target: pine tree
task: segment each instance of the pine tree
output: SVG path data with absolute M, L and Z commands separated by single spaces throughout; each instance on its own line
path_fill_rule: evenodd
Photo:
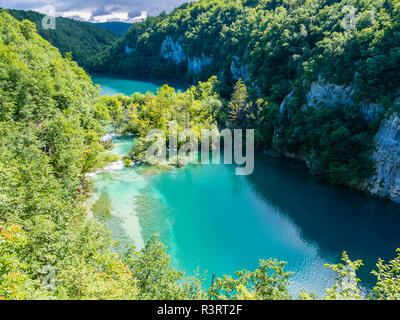
M 232 127 L 240 127 L 246 110 L 248 106 L 248 95 L 246 86 L 242 82 L 240 78 L 234 87 L 234 91 L 232 97 L 232 98 L 228 106 L 229 114 L 229 122 Z

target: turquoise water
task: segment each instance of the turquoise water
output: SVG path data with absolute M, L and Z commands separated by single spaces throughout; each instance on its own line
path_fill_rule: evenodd
M 94 84 L 100 84 L 102 89 L 101 95 L 115 95 L 121 93 L 129 96 L 135 92 L 145 93 L 150 92 L 156 93 L 157 89 L 166 83 L 177 90 L 184 90 L 189 86 L 182 81 L 168 79 L 164 80 L 154 79 L 145 79 L 147 80 L 139 79 L 126 79 L 116 78 L 111 76 L 96 74 L 91 75 Z
M 207 285 L 211 274 L 230 274 L 243 268 L 252 269 L 257 267 L 259 259 L 274 258 L 288 262 L 288 270 L 295 272 L 292 282 L 292 290 L 297 291 L 304 288 L 322 294 L 325 288 L 333 283 L 335 274 L 324 267 L 325 263 L 339 263 L 342 251 L 347 251 L 352 259 L 362 259 L 365 265 L 359 275 L 366 287 L 371 287 L 375 279 L 370 273 L 379 258 L 388 259 L 395 257 L 395 249 L 400 247 L 400 206 L 391 202 L 377 200 L 345 188 L 339 188 L 318 182 L 311 178 L 304 167 L 291 161 L 273 159 L 257 155 L 254 174 L 247 176 L 235 176 L 234 166 L 226 165 L 193 165 L 169 171 L 157 171 L 153 169 L 127 168 L 97 175 L 94 180 L 96 189 L 95 196 L 105 192 L 111 199 L 112 217 L 105 222 L 116 238 L 141 248 L 153 233 L 157 233 L 167 246 L 174 265 L 190 274 L 199 267 L 201 272 L 208 270 Z M 110 90 L 107 94 L 155 91 L 157 83 L 94 77 L 94 81 L 100 83 L 105 91 Z M 116 138 L 113 153 L 121 156 L 127 153 L 133 144 L 133 137 Z
M 127 168 L 95 176 L 96 194 L 107 193 L 112 201 L 113 217 L 106 222 L 116 238 L 140 247 L 156 232 L 167 246 L 174 265 L 190 274 L 199 267 L 201 271 L 208 271 L 209 276 L 214 273 L 218 275 L 229 274 L 244 268 L 253 269 L 257 267 L 259 259 L 274 258 L 288 262 L 288 270 L 296 272 L 292 282 L 292 290 L 297 291 L 304 288 L 322 294 L 324 289 L 334 281 L 335 274 L 324 267 L 324 263 L 339 263 L 342 250 L 346 250 L 352 259 L 363 259 L 366 264 L 359 275 L 368 288 L 374 278 L 369 274 L 379 257 L 386 259 L 394 257 L 396 248 L 400 246 L 398 231 L 400 227 L 400 206 L 390 202 L 376 200 L 347 189 L 337 188 L 313 180 L 302 166 L 289 161 L 272 159 L 257 155 L 254 172 L 250 177 L 236 176 L 233 165 L 193 165 L 169 171 L 139 168 Z M 113 153 L 124 155 L 133 143 L 132 137 L 117 138 Z

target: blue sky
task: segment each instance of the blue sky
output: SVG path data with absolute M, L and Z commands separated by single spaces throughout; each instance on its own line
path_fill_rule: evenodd
M 51 12 L 53 6 L 57 16 L 61 16 L 96 22 L 113 21 L 121 21 L 134 22 L 149 15 L 154 16 L 164 11 L 168 12 L 180 5 L 191 0 L 35 0 L 0 0 L 0 7 L 5 8 L 32 10 L 44 13 Z

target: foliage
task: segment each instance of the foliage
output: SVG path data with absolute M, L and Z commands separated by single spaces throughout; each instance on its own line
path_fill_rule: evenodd
M 224 99 L 228 99 L 234 89 L 230 102 L 218 118 L 220 125 L 255 129 L 256 145 L 259 149 L 276 148 L 282 153 L 305 160 L 312 174 L 335 183 L 356 187 L 374 171 L 369 156 L 373 137 L 377 130 L 377 123 L 368 123 L 357 107 L 347 108 L 339 105 L 315 109 L 307 108 L 305 95 L 308 84 L 319 79 L 326 79 L 331 83 L 351 86 L 354 90 L 353 98 L 356 104 L 361 101 L 382 104 L 384 115 L 391 112 L 390 107 L 400 88 L 400 36 L 400 6 L 398 0 L 363 0 L 351 1 L 303 0 L 294 2 L 286 0 L 223 1 L 219 0 L 202 0 L 185 4 L 168 14 L 164 14 L 133 25 L 125 36 L 90 61 L 92 69 L 128 75 L 178 76 L 190 79 L 205 79 L 214 74 L 218 74 L 219 85 L 215 87 Z M 182 46 L 184 57 L 177 60 L 163 57 L 162 50 L 165 39 L 171 39 L 176 47 Z M 188 59 L 207 57 L 212 58 L 212 63 L 196 74 L 188 70 Z M 290 114 L 279 115 L 278 107 L 291 90 L 296 92 L 290 103 Z M 235 84 L 237 76 L 233 71 L 234 63 L 246 69 L 247 76 Z M 355 11 L 354 25 L 349 24 L 349 5 L 353 6 Z M 142 129 L 138 122 L 134 122 L 137 131 Z M 126 45 L 133 50 L 126 53 Z
M 219 74 L 220 81 L 229 86 L 234 85 L 231 63 L 238 56 L 242 65 L 246 67 L 251 79 L 246 79 L 253 88 L 274 103 L 279 103 L 290 91 L 295 81 L 301 79 L 315 80 L 320 76 L 338 84 L 353 83 L 358 95 L 373 100 L 379 100 L 387 95 L 391 95 L 400 87 L 399 72 L 400 44 L 399 40 L 400 12 L 398 0 L 361 0 L 353 1 L 303 0 L 294 2 L 286 0 L 225 1 L 219 0 L 202 0 L 185 4 L 170 13 L 150 18 L 143 22 L 134 24 L 125 36 L 115 43 L 112 48 L 101 53 L 90 62 L 93 69 L 128 75 L 185 76 L 204 79 L 213 74 Z M 161 56 L 162 43 L 168 37 L 181 44 L 187 58 L 211 57 L 213 62 L 199 74 L 188 73 L 188 62 L 186 58 L 178 64 Z M 354 6 L 356 15 L 353 29 L 345 29 L 344 25 L 349 13 L 345 7 L 349 5 Z M 127 44 L 134 52 L 124 52 Z
M 385 264 L 383 260 L 380 259 L 377 264 L 378 271 L 371 272 L 376 276 L 378 281 L 374 289 L 373 298 L 381 300 L 400 300 L 400 249 L 397 250 L 398 254 L 397 257 Z
M 166 247 L 154 236 L 147 243 L 144 249 L 138 252 L 131 249 L 124 252 L 123 259 L 124 263 L 129 266 L 133 276 L 137 281 L 137 286 L 139 290 L 138 299 L 164 300 L 205 299 L 205 294 L 201 288 L 202 280 L 196 277 L 185 279 L 183 273 L 171 268 L 170 263 L 170 258 L 166 253 Z
M 326 294 L 324 299 L 329 300 L 358 300 L 362 299 L 358 285 L 360 281 L 356 276 L 356 271 L 363 265 L 361 260 L 351 261 L 345 251 L 342 256 L 342 260 L 346 263 L 345 264 L 329 265 L 325 265 L 329 268 L 338 273 L 337 274 L 336 282 L 332 288 L 326 289 Z
M 216 278 L 215 281 L 209 291 L 210 297 L 217 300 L 284 300 L 290 298 L 288 287 L 289 283 L 289 279 L 293 274 L 284 270 L 286 263 L 273 260 L 261 260 L 260 263 L 259 268 L 252 272 L 243 270 L 235 273 L 236 277 L 228 276 L 223 276 L 223 278 Z
M 62 54 L 71 53 L 74 60 L 83 67 L 87 67 L 89 58 L 103 51 L 118 39 L 118 35 L 97 25 L 79 21 L 72 19 L 60 17 L 56 17 L 56 29 L 43 29 L 42 22 L 44 15 L 33 11 L 13 10 L 9 9 L 8 11 L 12 16 L 20 21 L 24 20 L 28 20 L 35 23 L 37 30 L 40 35 L 54 46 L 59 49 Z
M 111 122 L 119 131 L 131 131 L 139 136 L 138 145 L 150 127 L 168 131 L 168 120 L 176 120 L 180 131 L 190 128 L 215 127 L 218 120 L 227 119 L 218 95 L 214 91 L 216 84 L 215 78 L 191 88 L 186 93 L 177 93 L 166 85 L 156 94 L 108 97 L 100 98 L 88 75 L 68 56 L 64 59 L 59 52 L 35 32 L 35 25 L 27 20 L 19 22 L 2 9 L 0 13 L 0 299 L 272 299 L 292 299 L 288 287 L 291 273 L 284 271 L 285 263 L 273 260 L 261 261 L 259 268 L 252 272 L 244 270 L 235 275 L 218 277 L 209 289 L 203 288 L 204 276 L 197 274 L 189 278 L 172 267 L 164 245 L 154 236 L 141 251 L 131 247 L 117 252 L 117 245 L 103 225 L 88 218 L 83 205 L 85 198 L 83 191 L 86 174 L 114 159 L 105 152 L 99 138 Z M 353 136 L 362 141 L 367 126 L 359 114 L 340 109 L 322 109 L 306 113 L 322 133 L 310 131 L 302 141 L 306 144 L 326 137 L 327 141 L 314 143 L 319 153 L 324 155 L 323 145 L 339 144 L 339 149 L 328 154 L 327 160 L 336 152 L 342 157 L 341 149 L 350 153 L 348 142 L 341 143 L 343 136 L 352 143 L 350 147 L 363 151 L 358 141 L 353 141 L 348 137 Z M 246 100 L 245 87 L 239 83 L 230 108 L 235 111 L 234 124 L 244 127 L 255 125 L 261 114 L 260 132 L 272 132 L 272 115 L 277 114 L 276 103 L 259 100 L 254 104 Z M 344 254 L 343 258 L 345 263 L 328 267 L 339 273 L 336 284 L 327 290 L 326 299 L 362 299 L 356 276 L 360 261 L 353 262 Z M 400 295 L 399 276 L 400 255 L 386 264 L 380 260 L 374 273 L 379 279 L 370 298 L 383 299 L 398 299 Z M 172 14 L 185 14 L 185 8 L 199 8 L 190 12 L 201 20 L 207 20 L 200 7 L 208 5 L 204 1 L 182 7 Z M 251 10 L 259 5 L 279 13 L 284 10 L 271 1 L 249 2 L 244 5 Z M 241 8 L 239 2 L 231 1 L 232 17 L 237 17 Z M 54 278 L 47 279 L 55 286 L 46 287 L 46 270 L 55 270 Z M 150 26 L 156 21 L 162 23 L 166 15 L 147 21 Z M 302 118 L 295 121 L 299 128 L 289 128 L 288 132 L 300 130 Z M 300 297 L 304 299 L 316 298 L 314 294 L 302 293 Z M 333 121 L 332 110 L 338 113 L 340 121 Z M 133 29 L 137 31 L 147 24 L 137 24 Z M 398 15 L 398 4 L 391 12 Z M 137 40 L 147 42 L 147 35 Z M 102 199 L 103 205 L 107 208 L 107 199 Z M 189 17 L 181 21 L 191 22 Z
M 274 142 L 276 147 L 289 153 L 298 155 L 305 159 L 312 175 L 327 178 L 332 184 L 344 184 L 357 188 L 363 180 L 369 176 L 373 169 L 373 165 L 369 155 L 372 146 L 372 142 L 376 129 L 376 124 L 367 121 L 362 113 L 354 108 L 339 106 L 335 107 L 327 106 L 316 108 L 307 108 L 306 110 L 290 109 L 289 114 L 280 115 L 278 130 Z
M 63 59 L 57 50 L 35 33 L 35 24 L 28 21 L 19 22 L 3 10 L 0 15 L 0 173 L 0 297 L 4 299 L 80 299 L 135 298 L 137 290 L 128 270 L 110 250 L 112 242 L 104 227 L 86 219 L 86 213 L 83 207 L 82 184 L 86 173 L 106 164 L 109 157 L 100 143 L 100 136 L 104 131 L 96 112 L 95 104 L 98 98 L 98 89 L 94 87 L 90 78 L 77 64 L 68 58 Z M 42 271 L 48 265 L 56 271 L 56 290 L 50 291 L 42 286 L 43 276 Z
M 250 99 L 246 85 L 240 80 L 236 84 L 230 101 L 227 108 L 228 117 L 226 122 L 228 126 L 232 128 L 251 129 L 255 129 L 255 139 L 256 147 L 258 150 L 271 147 L 275 129 L 278 123 L 278 107 L 275 103 L 270 103 L 264 99 L 260 98 L 254 101 Z
M 102 119 L 110 119 L 114 127 L 121 132 L 129 132 L 136 136 L 134 148 L 130 154 L 130 157 L 135 160 L 144 160 L 147 156 L 146 152 L 152 143 L 146 139 L 147 134 L 152 130 L 161 130 L 167 138 L 168 143 L 169 137 L 170 126 L 172 122 L 176 122 L 176 126 L 177 134 L 185 132 L 188 129 L 192 129 L 200 138 L 200 129 L 217 129 L 217 119 L 223 115 L 221 111 L 223 103 L 214 89 L 216 82 L 216 78 L 212 77 L 206 82 L 199 82 L 197 86 L 193 86 L 185 92 L 177 92 L 172 88 L 167 85 L 165 85 L 158 90 L 156 94 L 150 93 L 144 94 L 136 93 L 129 97 L 119 95 L 111 97 L 105 96 L 96 104 L 96 108 Z M 178 146 L 182 145 L 186 140 L 180 140 Z

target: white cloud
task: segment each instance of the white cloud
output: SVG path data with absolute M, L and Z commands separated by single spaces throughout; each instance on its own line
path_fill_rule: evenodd
M 92 15 L 92 12 L 90 11 L 86 11 L 80 10 L 82 11 L 71 11 L 57 12 L 57 15 L 62 17 L 71 18 L 79 20 L 89 21 Z
M 179 5 L 192 0 L 83 0 L 0 0 L 0 6 L 6 8 L 32 10 L 39 11 L 49 4 L 55 7 L 57 16 L 71 17 L 89 21 L 126 21 L 133 22 L 143 20 L 149 15 L 154 16 L 164 11 L 169 12 Z M 140 13 L 137 17 L 132 13 Z

